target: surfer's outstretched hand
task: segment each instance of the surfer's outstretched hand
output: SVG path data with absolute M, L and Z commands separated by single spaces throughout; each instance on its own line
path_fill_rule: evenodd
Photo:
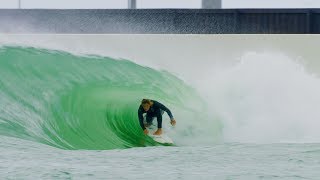
M 145 130 L 143 131 L 146 136 L 148 134 L 148 130 L 147 129 L 143 129 Z
M 174 120 L 173 118 L 170 122 L 172 126 L 175 126 L 176 124 L 175 118 Z

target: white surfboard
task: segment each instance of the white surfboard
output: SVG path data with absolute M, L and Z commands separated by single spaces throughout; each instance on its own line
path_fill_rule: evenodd
M 147 128 L 148 132 L 149 130 L 148 136 L 152 138 L 155 141 L 162 144 L 173 144 L 173 143 L 172 139 L 163 132 L 161 135 L 153 135 L 153 133 L 157 130 L 157 126 L 153 125 L 152 125 L 148 127 Z

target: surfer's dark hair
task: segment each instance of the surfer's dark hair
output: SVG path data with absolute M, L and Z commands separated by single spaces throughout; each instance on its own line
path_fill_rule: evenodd
M 151 100 L 147 99 L 143 99 L 141 102 L 142 105 L 147 104 L 151 104 Z

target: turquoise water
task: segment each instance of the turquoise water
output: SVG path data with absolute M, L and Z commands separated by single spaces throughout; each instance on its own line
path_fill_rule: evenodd
M 94 55 L 76 55 L 63 51 L 14 46 L 2 46 L 0 50 L 0 133 L 0 176 L 9 179 L 222 179 L 317 179 L 320 175 L 320 149 L 317 117 L 319 113 L 314 107 L 318 106 L 317 96 L 310 97 L 305 94 L 314 95 L 318 88 L 318 79 L 300 70 L 299 66 L 279 61 L 270 61 L 263 66 L 266 70 L 258 69 L 262 65 L 258 60 L 244 62 L 221 73 L 209 78 L 207 90 L 213 99 L 204 99 L 195 88 L 168 72 L 145 67 L 128 60 Z M 177 121 L 177 127 L 170 127 L 168 117 L 164 115 L 164 130 L 176 143 L 172 146 L 163 146 L 144 136 L 138 123 L 137 114 L 139 103 L 142 98 L 149 98 L 159 100 L 171 109 Z M 269 64 L 276 79 L 265 77 L 269 72 Z M 270 108 L 277 105 L 288 108 L 284 111 Z M 291 102 L 298 97 L 300 109 Z M 284 87 L 298 89 L 289 94 Z M 282 83 L 289 83 L 281 89 L 274 89 Z M 287 71 L 287 76 L 279 76 L 283 72 L 282 65 Z M 302 86 L 315 91 L 298 90 Z M 284 94 L 291 101 L 285 101 Z M 251 78 L 254 73 L 258 80 Z M 262 106 L 260 97 L 264 97 Z
M 108 57 L 90 56 L 76 56 L 65 52 L 31 48 L 13 47 L 3 47 L 0 51 L 0 72 L 1 80 L 0 89 L 2 101 L 0 119 L 1 119 L 0 130 L 1 135 L 25 139 L 63 149 L 109 149 L 151 146 L 157 145 L 151 139 L 144 136 L 138 123 L 137 114 L 137 109 L 142 98 L 161 99 L 161 102 L 170 106 L 178 113 L 184 116 L 197 118 L 201 117 L 195 108 L 189 109 L 193 105 L 198 103 L 200 107 L 205 105 L 197 96 L 196 92 L 182 81 L 167 72 L 155 70 L 135 64 L 127 60 L 116 60 Z

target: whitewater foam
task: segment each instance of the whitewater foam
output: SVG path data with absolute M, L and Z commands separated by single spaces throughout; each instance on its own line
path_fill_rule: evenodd
M 318 130 L 320 123 L 320 114 L 318 108 L 320 104 L 320 97 L 318 93 L 320 90 L 320 80 L 316 75 L 306 71 L 302 64 L 295 60 L 290 58 L 284 54 L 268 52 L 262 53 L 248 52 L 241 57 L 238 62 L 231 67 L 216 69 L 209 78 L 205 80 L 210 84 L 201 88 L 207 90 L 204 92 L 209 100 L 211 110 L 216 117 L 222 121 L 223 127 L 223 139 L 226 141 L 239 142 L 272 143 L 289 142 L 320 142 L 320 134 Z

